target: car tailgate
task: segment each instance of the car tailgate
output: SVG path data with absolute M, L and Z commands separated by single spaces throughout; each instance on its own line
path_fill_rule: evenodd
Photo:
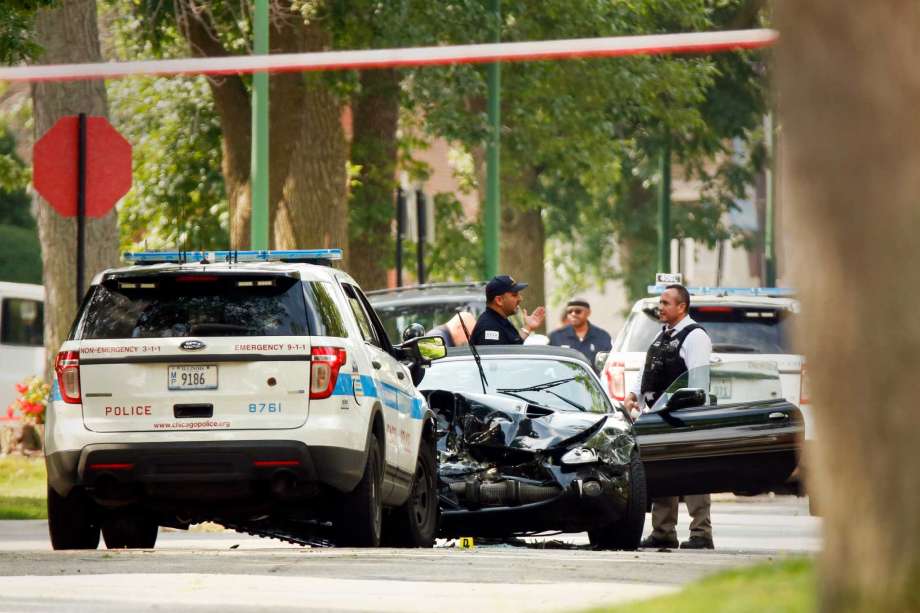
M 113 340 L 85 340 L 80 343 L 80 375 L 84 424 L 88 429 L 99 432 L 264 429 L 279 429 L 300 427 L 308 417 L 310 373 L 310 337 L 276 337 L 229 337 L 207 338 L 190 343 L 188 338 Z M 182 345 L 196 347 L 196 342 L 204 346 L 194 350 L 183 349 Z

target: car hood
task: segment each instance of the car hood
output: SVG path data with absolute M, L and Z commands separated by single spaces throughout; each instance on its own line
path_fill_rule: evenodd
M 451 394 L 453 398 L 453 415 L 442 415 L 458 446 L 485 449 L 507 449 L 534 452 L 545 452 L 567 448 L 586 440 L 599 431 L 607 420 L 607 416 L 573 411 L 559 411 L 546 407 L 499 395 L 471 393 L 437 392 Z

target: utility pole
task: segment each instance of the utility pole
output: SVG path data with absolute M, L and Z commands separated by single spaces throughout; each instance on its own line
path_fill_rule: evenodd
M 777 271 L 775 255 L 774 235 L 775 215 L 775 192 L 776 184 L 775 167 L 776 151 L 775 132 L 773 122 L 773 114 L 771 110 L 764 118 L 764 126 L 767 155 L 767 161 L 765 173 L 766 193 L 764 239 L 764 284 L 768 287 L 775 287 Z
M 671 195 L 671 172 L 670 135 L 665 131 L 660 153 L 659 166 L 658 223 L 658 272 L 670 272 L 671 259 L 670 254 L 670 217 Z
M 252 105 L 251 194 L 251 248 L 260 250 L 269 249 L 269 215 L 268 196 L 269 174 L 269 75 L 265 71 L 253 73 Z M 269 53 L 269 0 L 254 0 L 253 26 L 254 42 L 253 50 L 255 55 L 264 55 Z
M 499 262 L 500 212 L 500 132 L 501 116 L 500 112 L 501 96 L 501 63 L 495 62 L 487 66 L 488 86 L 488 109 L 489 131 L 486 159 L 486 199 L 484 216 L 485 270 L 485 278 L 488 279 L 498 274 Z M 501 34 L 501 21 L 500 0 L 490 0 L 490 9 L 493 15 L 493 42 L 500 42 Z

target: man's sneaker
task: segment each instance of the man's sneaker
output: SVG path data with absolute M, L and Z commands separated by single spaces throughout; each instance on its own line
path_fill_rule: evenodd
M 668 538 L 659 538 L 653 535 L 650 535 L 642 540 L 639 546 L 641 548 L 664 549 L 678 549 L 678 541 L 676 537 Z
M 711 537 L 708 537 L 693 535 L 686 541 L 680 544 L 680 549 L 714 549 L 713 541 Z

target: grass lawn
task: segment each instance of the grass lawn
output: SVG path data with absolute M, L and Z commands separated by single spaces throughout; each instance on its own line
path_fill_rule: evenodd
M 30 458 L 19 456 L 8 456 L 0 458 L 0 519 L 46 519 L 46 475 L 44 459 L 42 457 Z
M 811 559 L 795 558 L 771 562 L 717 574 L 690 585 L 678 593 L 641 602 L 590 610 L 594 613 L 809 613 L 816 610 L 815 579 L 814 563 Z

